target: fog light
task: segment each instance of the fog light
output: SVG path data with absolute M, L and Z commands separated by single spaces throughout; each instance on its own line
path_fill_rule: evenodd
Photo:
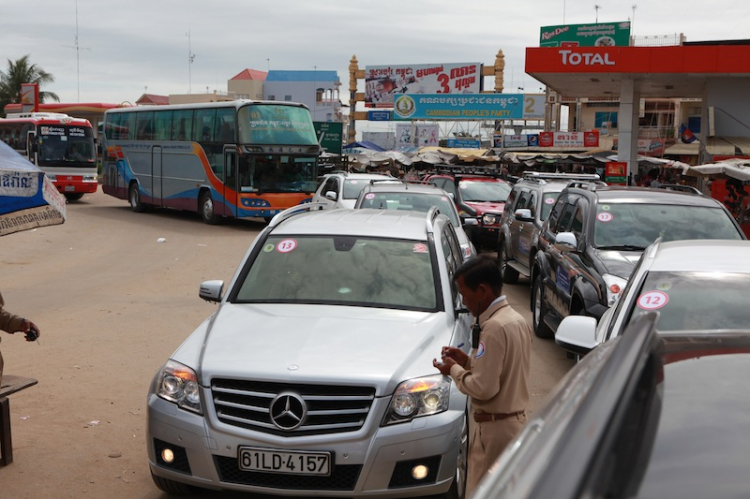
M 174 454 L 172 450 L 168 448 L 166 448 L 161 451 L 161 456 L 164 462 L 168 464 L 172 464 L 174 460 Z
M 411 473 L 413 478 L 416 480 L 422 480 L 428 475 L 429 471 L 427 467 L 423 465 L 418 465 L 413 468 Z

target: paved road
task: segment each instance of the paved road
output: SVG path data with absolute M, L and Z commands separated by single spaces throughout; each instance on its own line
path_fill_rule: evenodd
M 24 342 L 22 337 L 2 334 L 2 351 L 5 358 L 5 373 L 35 377 L 40 384 L 12 396 L 11 405 L 14 445 L 14 463 L 0 470 L 0 494 L 4 498 L 127 498 L 148 499 L 167 498 L 151 482 L 146 458 L 145 435 L 146 393 L 154 373 L 183 340 L 216 307 L 197 298 L 199 282 L 210 279 L 230 280 L 236 266 L 263 224 L 234 220 L 218 226 L 205 226 L 196 214 L 168 210 L 139 214 L 131 212 L 126 202 L 97 192 L 69 205 L 66 224 L 0 237 L 1 289 L 8 309 L 35 321 L 43 331 L 38 345 Z M 536 406 L 572 364 L 551 341 L 535 339 L 533 344 L 532 409 Z M 506 288 L 510 303 L 530 320 L 528 282 Z M 240 494 L 222 494 L 227 498 L 248 497 Z

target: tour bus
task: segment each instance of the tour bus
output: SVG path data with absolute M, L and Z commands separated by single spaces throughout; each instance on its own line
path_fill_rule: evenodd
M 43 170 L 59 191 L 65 195 L 68 200 L 78 200 L 86 193 L 95 193 L 98 185 L 95 142 L 93 130 L 89 121 L 58 113 L 33 112 L 8 114 L 6 118 L 0 120 L 0 139 Z
M 206 223 L 213 224 L 225 217 L 269 219 L 289 207 L 310 201 L 317 184 L 317 161 L 320 151 L 310 112 L 306 106 L 293 102 L 237 100 L 224 102 L 119 108 L 105 111 L 104 122 L 102 186 L 105 193 L 128 201 L 134 211 L 140 212 L 152 207 L 167 207 L 198 212 Z

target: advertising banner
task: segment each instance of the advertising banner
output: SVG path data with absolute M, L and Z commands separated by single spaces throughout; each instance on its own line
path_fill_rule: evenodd
M 604 181 L 612 185 L 627 185 L 627 162 L 607 162 L 605 165 L 605 170 Z
M 420 124 L 400 123 L 396 125 L 396 148 L 401 149 L 410 147 L 435 146 L 439 146 L 439 133 L 440 135 L 439 125 L 435 124 Z
M 587 147 L 594 148 L 599 146 L 599 132 L 595 130 L 586 132 L 540 132 L 539 137 L 539 145 L 542 147 Z
M 21 96 L 22 112 L 26 113 L 29 112 L 38 112 L 39 102 L 39 83 L 22 83 L 21 88 Z
M 476 120 L 523 119 L 524 106 L 523 108 L 524 94 L 469 94 L 448 96 L 441 94 L 410 95 L 399 94 L 395 96 L 393 119 L 398 120 L 427 119 L 432 120 L 459 120 L 463 121 Z
M 378 66 L 366 66 L 365 71 L 365 107 L 390 108 L 394 106 L 394 96 L 398 94 L 449 94 L 478 93 L 482 91 L 481 63 L 458 63 L 454 64 L 433 64 Z
M 596 47 L 629 46 L 630 42 L 630 21 L 625 22 L 567 25 L 562 25 L 541 27 L 540 40 L 540 47 Z
M 320 145 L 324 148 L 326 152 L 341 155 L 342 153 L 343 129 L 343 124 L 338 122 L 313 122 L 315 130 Z
M 514 148 L 515 147 L 534 147 L 539 145 L 539 136 L 536 134 L 520 134 L 518 135 L 496 135 L 495 138 L 496 147 Z

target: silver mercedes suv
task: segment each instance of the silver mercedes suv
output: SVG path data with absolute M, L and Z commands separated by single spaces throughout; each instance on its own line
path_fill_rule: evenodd
M 156 374 L 148 395 L 148 459 L 155 485 L 171 494 L 189 494 L 194 487 L 302 497 L 412 497 L 440 495 L 447 498 L 463 498 L 468 437 L 466 399 L 449 379 L 435 372 L 432 362 L 444 344 L 468 349 L 471 318 L 463 307 L 452 277 L 463 256 L 450 219 L 433 208 L 427 213 L 364 209 L 322 210 L 313 203 L 292 208 L 276 216 L 251 246 L 224 293 L 221 280 L 201 283 L 200 297 L 220 303 L 216 312 L 194 331 Z

